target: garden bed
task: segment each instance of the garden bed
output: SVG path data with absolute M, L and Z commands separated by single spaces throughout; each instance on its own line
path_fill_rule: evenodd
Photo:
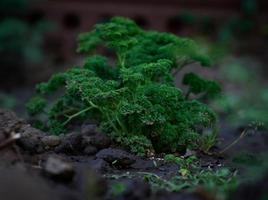
M 207 188 L 197 187 L 192 187 L 192 192 L 188 192 L 189 186 L 181 189 L 161 185 L 160 180 L 158 187 L 155 177 L 167 180 L 177 175 L 180 168 L 178 164 L 166 161 L 162 155 L 155 155 L 147 158 L 137 156 L 111 142 L 109 138 L 104 134 L 98 131 L 95 124 L 86 123 L 79 127 L 75 127 L 75 132 L 62 136 L 50 136 L 32 127 L 19 118 L 12 112 L 1 108 L 0 115 L 1 151 L 1 178 L 0 193 L 7 192 L 7 196 L 6 200 L 13 199 L 37 199 L 115 199 L 216 199 L 215 194 L 207 192 Z M 268 144 L 268 140 L 267 133 L 256 131 L 253 136 L 248 135 L 233 147 L 221 155 L 206 155 L 196 152 L 188 152 L 189 155 L 183 155 L 187 158 L 194 153 L 198 159 L 198 165 L 204 170 L 216 170 L 223 167 L 228 167 L 231 172 L 238 171 L 237 179 L 242 180 L 252 179 L 253 174 L 248 174 L 244 167 L 250 166 L 259 165 L 263 162 L 260 152 L 264 152 L 267 148 Z M 231 130 L 227 127 L 223 126 L 220 136 L 223 141 L 221 145 L 215 147 L 215 152 L 220 152 L 220 150 L 239 136 L 240 130 Z M 254 194 L 259 195 L 265 191 L 260 188 L 267 186 L 267 179 L 247 189 L 240 188 L 234 199 L 246 199 L 250 190 L 254 191 Z M 14 142 L 6 143 L 11 137 L 15 138 Z M 17 134 L 21 134 L 19 138 L 13 136 Z M 220 185 L 214 187 L 222 187 Z M 164 188 L 172 190 L 164 190 Z

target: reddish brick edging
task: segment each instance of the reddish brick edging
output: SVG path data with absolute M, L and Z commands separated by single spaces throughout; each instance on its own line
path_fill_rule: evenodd
M 205 16 L 213 17 L 214 20 L 219 22 L 229 17 L 238 15 L 241 0 L 145 0 L 112 0 L 48 0 L 43 3 L 33 6 L 32 11 L 42 13 L 46 19 L 50 20 L 58 24 L 58 30 L 49 36 L 51 43 L 54 43 L 54 47 L 61 56 L 63 60 L 75 56 L 74 51 L 76 43 L 75 39 L 78 33 L 81 32 L 90 30 L 95 23 L 105 20 L 111 16 L 118 15 L 132 18 L 142 25 L 149 29 L 153 29 L 161 31 L 167 31 L 169 20 L 183 10 L 187 9 L 199 15 L 200 17 Z M 268 8 L 268 3 L 264 0 L 260 0 L 263 6 L 262 9 Z M 184 33 L 183 26 L 182 29 L 178 31 L 175 30 L 176 33 Z M 266 16 L 266 12 L 261 13 Z

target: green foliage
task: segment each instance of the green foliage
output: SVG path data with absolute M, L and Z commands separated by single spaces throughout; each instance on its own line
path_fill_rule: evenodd
M 183 190 L 194 191 L 199 188 L 203 188 L 208 191 L 213 192 L 216 199 L 221 199 L 227 196 L 228 194 L 236 189 L 238 185 L 238 181 L 234 173 L 230 172 L 230 170 L 226 168 L 217 169 L 213 170 L 209 168 L 202 168 L 199 163 L 197 158 L 195 156 L 191 156 L 187 158 L 179 157 L 172 155 L 165 155 L 165 161 L 177 163 L 179 167 L 178 173 L 168 179 L 165 179 L 155 174 L 151 173 L 143 173 L 145 180 L 149 182 L 155 190 L 163 189 L 172 192 L 178 192 Z
M 135 136 L 123 137 L 121 143 L 129 147 L 131 151 L 132 152 L 137 154 L 138 155 L 142 156 L 148 154 L 148 153 L 153 151 L 152 147 L 152 143 L 151 142 L 146 136 L 142 135 L 133 135 Z
M 16 54 L 20 55 L 28 61 L 31 62 L 39 62 L 42 58 L 42 51 L 40 47 L 42 42 L 42 33 L 48 29 L 48 25 L 44 23 L 39 23 L 32 27 L 25 22 L 15 18 L 8 18 L 0 21 L 0 53 L 4 55 L 7 54 Z
M 66 75 L 64 74 L 57 74 L 53 75 L 47 83 L 41 83 L 38 85 L 36 87 L 37 92 L 44 95 L 45 94 L 51 93 L 56 91 L 58 89 L 65 84 L 65 79 Z
M 209 58 L 201 53 L 200 52 L 197 45 L 191 40 L 183 38 L 167 33 L 162 33 L 151 31 L 144 31 L 137 26 L 133 21 L 120 17 L 113 17 L 110 22 L 96 25 L 94 30 L 89 33 L 81 34 L 79 38 L 80 46 L 79 44 L 78 52 L 88 53 L 93 51 L 97 46 L 102 45 L 110 49 L 115 51 L 118 56 L 118 62 L 119 66 L 135 66 L 140 64 L 156 62 L 160 59 L 168 59 L 172 61 L 174 68 L 179 68 L 192 61 L 201 62 L 202 65 L 207 66 L 210 64 Z
M 128 172 L 121 174 L 109 174 L 104 176 L 107 178 L 116 180 L 123 179 L 133 179 L 142 178 L 149 183 L 152 188 L 153 192 L 159 191 L 180 192 L 188 192 L 192 193 L 199 192 L 200 190 L 208 194 L 211 198 L 216 199 L 226 199 L 230 193 L 234 192 L 238 187 L 241 181 L 238 176 L 236 171 L 234 172 L 230 171 L 230 169 L 226 167 L 219 168 L 215 166 L 213 169 L 209 167 L 204 167 L 204 162 L 200 163 L 198 158 L 194 156 L 184 157 L 178 157 L 173 154 L 169 154 L 164 157 L 166 162 L 170 162 L 178 165 L 178 169 L 175 173 L 158 175 L 154 173 L 150 172 Z M 118 186 L 118 191 L 121 191 L 121 186 L 115 185 L 115 190 Z M 247 176 L 252 180 L 251 176 Z M 250 173 L 255 173 L 250 171 Z
M 191 168 L 191 167 L 197 160 L 198 159 L 194 156 L 191 156 L 187 158 L 179 157 L 172 154 L 167 154 L 164 158 L 166 161 L 175 163 L 176 164 L 181 166 L 179 167 L 183 169 L 187 169 Z
M 117 142 L 128 147 L 137 154 L 143 155 L 150 151 L 163 152 L 173 152 L 186 148 L 195 149 L 199 147 L 203 129 L 214 129 L 217 121 L 215 114 L 209 107 L 197 100 L 188 100 L 180 89 L 176 88 L 171 73 L 172 69 L 179 69 L 191 62 L 200 62 L 204 65 L 208 63 L 208 58 L 198 52 L 198 47 L 192 40 L 181 38 L 171 34 L 146 31 L 142 30 L 131 20 L 119 17 L 115 17 L 108 22 L 96 25 L 94 29 L 88 33 L 80 34 L 78 52 L 91 54 L 96 51 L 99 45 L 104 46 L 114 51 L 117 59 L 115 64 L 111 66 L 105 57 L 94 54 L 88 57 L 82 67 L 75 67 L 63 73 L 54 75 L 47 83 L 42 83 L 37 86 L 37 91 L 40 96 L 57 93 L 60 89 L 62 92 L 52 105 L 47 107 L 44 113 L 47 117 L 46 123 L 52 132 L 59 134 L 75 121 L 82 121 L 88 118 L 92 118 L 100 122 L 101 128 Z M 206 90 L 202 89 L 199 93 L 215 91 L 207 86 L 210 82 L 206 82 Z M 29 108 L 40 108 L 37 100 L 36 105 Z
M 249 153 L 243 152 L 239 154 L 235 156 L 233 156 L 235 157 L 231 160 L 235 163 L 248 166 L 258 166 L 262 165 L 262 161 L 261 158 L 257 157 L 256 156 L 256 155 Z
M 220 92 L 220 86 L 214 81 L 206 80 L 193 73 L 189 73 L 184 76 L 183 83 L 184 84 L 189 86 L 188 95 L 191 93 L 196 94 L 203 94 L 202 97 L 209 96 L 209 97 L 213 97 L 217 96 Z
M 27 102 L 26 106 L 27 110 L 30 115 L 34 115 L 39 113 L 42 112 L 46 105 L 47 104 L 45 99 L 39 96 L 35 96 L 37 97 L 34 97 L 30 100 Z
M 11 95 L 4 93 L 0 92 L 0 107 L 4 108 L 13 109 L 17 104 L 18 103 L 15 97 Z
M 126 185 L 125 185 L 122 183 L 114 183 L 112 186 L 111 191 L 111 195 L 115 197 L 116 197 L 122 194 L 126 189 Z
M 31 24 L 24 19 L 25 12 L 29 7 L 29 0 L 1 0 L 0 5 L 1 18 L 0 21 L 0 47 L 1 65 L 16 64 L 22 65 L 19 59 L 31 63 L 38 63 L 43 59 L 43 54 L 41 46 L 43 39 L 43 33 L 51 29 L 51 24 L 48 23 L 42 20 L 37 21 Z M 14 59 L 7 59 L 11 57 Z
M 23 22 L 19 20 L 13 19 L 8 19 L 0 22 L 0 40 L 1 44 L 0 51 L 6 50 L 9 51 L 15 51 L 18 49 L 23 47 L 26 41 L 23 41 L 22 39 L 27 33 L 28 27 L 26 26 L 28 25 Z M 11 41 L 10 38 L 13 38 Z
M 95 72 L 97 76 L 103 79 L 108 80 L 116 79 L 117 75 L 118 75 L 118 71 L 117 70 L 112 68 L 113 67 L 108 64 L 108 60 L 106 57 L 99 55 L 94 55 L 92 56 L 87 58 L 83 67 L 87 69 L 91 70 Z
M 205 153 L 209 154 L 210 149 L 217 143 L 218 139 L 218 130 L 216 129 L 212 129 L 214 130 L 204 131 L 203 135 L 200 139 L 199 146 L 200 150 L 204 152 Z
M 185 174 L 182 173 L 174 176 L 168 180 L 162 178 L 155 174 L 149 173 L 143 173 L 146 181 L 150 183 L 152 187 L 156 190 L 161 190 L 159 189 L 166 190 L 172 192 L 179 192 L 185 190 L 193 191 L 201 187 L 211 192 L 216 196 L 221 199 L 227 196 L 237 188 L 238 182 L 233 173 L 232 173 L 227 169 L 225 168 L 214 171 L 210 169 L 203 169 L 203 171 L 200 167 L 197 171 L 189 172 Z

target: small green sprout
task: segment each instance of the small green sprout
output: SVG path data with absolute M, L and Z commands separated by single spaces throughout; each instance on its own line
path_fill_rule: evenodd
M 146 181 L 151 185 L 154 190 L 166 190 L 172 192 L 179 192 L 183 190 L 190 191 L 195 191 L 198 189 L 202 188 L 210 192 L 213 192 L 213 195 L 215 195 L 215 199 L 225 199 L 229 193 L 234 191 L 238 185 L 238 181 L 236 176 L 236 172 L 232 172 L 227 168 L 222 168 L 216 169 L 206 168 L 202 167 L 195 156 L 191 156 L 187 158 L 181 157 L 177 157 L 173 154 L 165 155 L 165 160 L 169 162 L 173 162 L 179 166 L 178 172 L 173 176 L 169 178 L 164 178 L 153 173 L 143 172 L 139 173 L 143 175 L 145 181 Z
M 111 192 L 112 196 L 116 197 L 120 195 L 126 190 L 126 186 L 122 183 L 115 183 L 112 185 Z

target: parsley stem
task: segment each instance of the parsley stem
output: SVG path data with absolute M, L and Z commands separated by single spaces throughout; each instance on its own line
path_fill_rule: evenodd
M 71 120 L 88 111 L 94 107 L 88 107 L 84 109 L 68 117 L 68 118 L 63 124 L 64 126 L 68 124 Z
M 244 130 L 237 139 L 236 139 L 230 144 L 221 151 L 218 153 L 222 154 L 228 150 L 233 146 L 239 142 L 247 133 L 247 130 Z
M 189 88 L 185 95 L 185 99 L 188 100 L 191 93 L 192 92 L 190 88 Z
M 125 65 L 125 55 L 123 55 L 119 53 L 117 53 L 117 54 L 119 65 L 122 69 Z

